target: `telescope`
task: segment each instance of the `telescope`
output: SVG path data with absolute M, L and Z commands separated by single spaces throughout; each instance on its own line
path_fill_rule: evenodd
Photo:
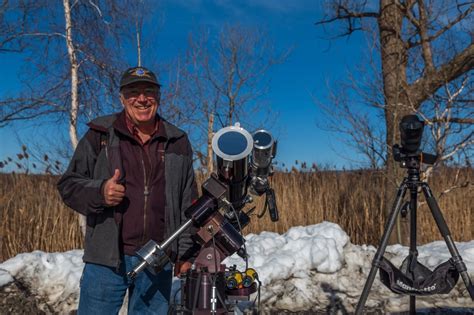
M 268 206 L 271 220 L 276 222 L 279 218 L 274 191 L 268 182 L 273 173 L 272 161 L 276 154 L 276 142 L 270 133 L 263 129 L 257 131 L 252 135 L 238 124 L 220 129 L 212 138 L 212 147 L 216 157 L 216 170 L 202 185 L 202 196 L 185 211 L 187 221 L 163 242 L 159 244 L 151 240 L 136 252 L 141 261 L 128 275 L 132 280 L 146 268 L 154 274 L 159 272 L 171 261 L 165 251 L 183 232 L 192 227 L 198 231 L 191 236 L 201 247 L 192 269 L 188 271 L 182 285 L 182 309 L 186 312 L 218 313 L 226 309 L 225 300 L 232 296 L 247 297 L 256 291 L 258 276 L 255 270 L 247 268 L 241 287 L 234 284 L 238 278 L 226 275 L 226 266 L 220 263 L 226 258 L 236 253 L 243 259 L 247 259 L 244 236 L 240 232 L 250 221 L 249 214 L 253 209 L 245 213 L 242 208 L 253 200 L 247 192 L 260 196 L 266 194 L 265 211 Z
M 275 222 L 279 220 L 274 191 L 269 184 L 269 177 L 273 175 L 273 169 L 272 162 L 276 154 L 277 143 L 269 132 L 263 129 L 257 130 L 252 136 L 237 123 L 233 126 L 225 127 L 217 132 L 213 138 L 212 143 L 212 147 L 216 157 L 217 172 L 219 180 L 226 184 L 229 188 L 228 193 L 228 199 L 230 203 L 235 211 L 226 211 L 226 217 L 235 224 L 237 220 L 235 217 L 238 213 L 240 222 L 244 225 L 248 224 L 249 220 L 248 216 L 240 211 L 246 203 L 251 202 L 247 193 L 248 187 L 253 195 L 261 196 L 266 193 L 265 210 L 268 207 L 271 220 Z M 250 159 L 248 158 L 250 153 L 252 153 Z

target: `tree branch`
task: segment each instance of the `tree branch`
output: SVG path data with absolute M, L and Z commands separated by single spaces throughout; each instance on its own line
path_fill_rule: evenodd
M 423 101 L 424 101 L 433 94 L 441 87 L 445 84 L 455 79 L 465 73 L 474 68 L 474 44 L 471 43 L 468 47 L 458 54 L 450 61 L 441 66 L 438 70 L 430 73 L 426 73 L 419 79 L 409 86 L 407 88 L 408 93 L 411 103 L 415 105 L 417 110 Z
M 474 4 L 472 4 L 469 8 L 458 16 L 457 17 L 435 33 L 427 38 L 428 41 L 432 41 L 443 34 L 450 29 L 456 24 L 460 22 L 461 21 L 474 10 Z M 422 43 L 422 39 L 417 41 L 411 42 L 408 43 L 408 47 L 411 48 L 419 45 Z
M 470 118 L 450 117 L 432 117 L 434 118 L 430 119 L 430 123 L 448 123 L 467 124 L 474 124 L 474 118 Z
M 425 5 L 423 0 L 418 0 L 418 6 L 420 18 L 419 25 L 418 29 L 419 29 L 420 36 L 422 45 L 422 53 L 426 72 L 429 73 L 433 72 L 435 69 L 433 62 L 433 57 L 430 43 L 428 33 L 428 19 Z
M 345 20 L 347 24 L 347 31 L 344 33 L 339 35 L 338 37 L 343 37 L 349 35 L 358 30 L 362 30 L 362 28 L 354 26 L 354 19 L 371 18 L 379 18 L 380 15 L 379 12 L 357 12 L 350 9 L 341 3 L 337 3 L 335 8 L 336 14 L 334 17 L 329 17 L 315 23 L 315 25 L 320 25 L 329 24 L 335 21 L 341 20 Z

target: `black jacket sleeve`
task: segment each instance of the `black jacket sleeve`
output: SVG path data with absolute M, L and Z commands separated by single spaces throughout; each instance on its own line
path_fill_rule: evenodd
M 66 171 L 59 181 L 57 185 L 60 194 L 65 204 L 74 210 L 84 215 L 92 213 L 98 213 L 103 211 L 105 203 L 102 193 L 102 186 L 105 180 L 101 179 L 93 179 L 93 174 L 97 156 L 97 152 L 91 140 L 94 132 L 90 129 L 87 134 L 81 139 L 77 147 Z
M 185 176 L 185 184 L 184 186 L 181 210 L 181 225 L 188 220 L 185 215 L 185 211 L 198 197 L 197 185 L 195 179 L 195 175 L 193 165 L 193 154 L 191 146 L 188 139 L 188 156 L 186 168 L 183 172 L 183 176 Z M 194 240 L 190 237 L 197 232 L 197 229 L 193 226 L 180 235 L 178 243 L 179 248 L 178 253 L 178 260 L 183 261 L 192 260 L 196 257 L 201 246 L 193 241 Z

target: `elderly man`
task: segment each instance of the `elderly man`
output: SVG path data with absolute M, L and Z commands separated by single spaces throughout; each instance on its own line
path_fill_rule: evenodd
M 126 70 L 120 81 L 120 97 L 124 110 L 119 113 L 98 118 L 88 123 L 89 129 L 78 145 L 68 168 L 58 183 L 58 189 L 65 203 L 74 210 L 87 217 L 84 257 L 85 265 L 80 285 L 81 287 L 78 314 L 117 314 L 128 288 L 129 292 L 129 314 L 165 314 L 168 308 L 172 278 L 171 265 L 155 276 L 147 271 L 140 273 L 132 283 L 125 274 L 140 262 L 134 253 L 151 239 L 159 244 L 185 221 L 184 211 L 197 196 L 192 160 L 192 149 L 186 134 L 157 115 L 160 99 L 160 86 L 154 73 L 143 67 L 137 67 Z M 175 264 L 175 273 L 187 271 L 191 265 L 189 261 L 193 251 L 193 244 L 189 234 L 184 234 L 174 243 L 169 253 Z

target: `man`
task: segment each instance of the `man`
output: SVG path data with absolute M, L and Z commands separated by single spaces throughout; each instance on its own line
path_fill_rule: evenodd
M 185 221 L 184 211 L 197 196 L 192 160 L 192 149 L 186 134 L 157 115 L 160 99 L 160 86 L 154 73 L 143 67 L 137 67 L 126 70 L 120 81 L 120 99 L 124 109 L 121 113 L 98 118 L 88 124 L 89 130 L 79 143 L 67 170 L 58 183 L 58 189 L 66 205 L 87 217 L 84 257 L 85 266 L 82 277 L 78 314 L 117 314 L 128 288 L 129 292 L 129 314 L 165 314 L 168 308 L 172 277 L 170 264 L 156 276 L 146 271 L 140 273 L 133 282 L 125 275 L 140 262 L 134 253 L 151 239 L 160 244 Z M 194 245 L 188 232 L 171 245 L 169 255 L 175 263 L 175 274 L 185 272 L 192 266 L 189 261 Z

